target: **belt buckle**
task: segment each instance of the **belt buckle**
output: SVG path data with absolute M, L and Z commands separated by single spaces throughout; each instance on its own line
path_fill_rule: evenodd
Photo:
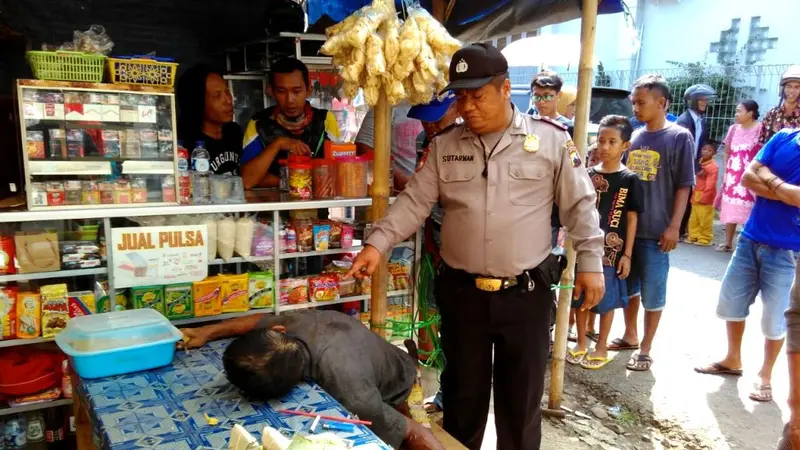
M 502 289 L 503 280 L 494 278 L 477 277 L 475 280 L 475 284 L 477 289 L 487 292 L 496 292 Z

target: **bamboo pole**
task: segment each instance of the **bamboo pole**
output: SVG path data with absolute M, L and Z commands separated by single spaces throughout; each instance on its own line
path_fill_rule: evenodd
M 373 223 L 385 216 L 389 205 L 389 172 L 391 140 L 391 120 L 392 108 L 388 103 L 385 91 L 381 89 L 378 102 L 374 108 L 374 148 L 373 181 L 371 189 L 372 202 L 370 219 Z M 371 330 L 384 337 L 386 333 L 385 325 L 388 307 L 387 300 L 388 269 L 387 262 L 387 255 L 383 255 L 381 261 L 372 276 L 371 291 Z
M 579 64 L 579 71 L 574 134 L 574 141 L 582 160 L 585 154 L 588 136 L 588 124 L 593 76 L 593 52 L 595 41 L 596 23 L 599 0 L 583 0 L 581 35 L 581 50 Z M 564 413 L 561 409 L 561 403 L 563 391 L 565 363 L 569 323 L 569 317 L 572 289 L 559 289 L 558 294 L 558 305 L 556 319 L 556 328 L 553 352 L 548 408 L 543 411 L 546 415 L 564 417 Z M 561 286 L 571 286 L 574 282 L 575 252 L 570 239 L 566 243 L 568 263 L 560 282 Z

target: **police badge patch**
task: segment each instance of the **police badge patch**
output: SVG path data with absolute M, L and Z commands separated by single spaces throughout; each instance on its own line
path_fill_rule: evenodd
M 566 145 L 567 150 L 572 163 L 572 166 L 576 168 L 581 166 L 582 160 L 576 146 L 572 140 L 569 140 Z

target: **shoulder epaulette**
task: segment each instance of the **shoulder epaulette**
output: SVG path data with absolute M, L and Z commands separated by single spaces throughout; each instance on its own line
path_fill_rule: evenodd
M 560 129 L 564 131 L 568 131 L 568 127 L 563 124 L 562 123 L 548 117 L 542 116 L 538 114 L 536 114 L 531 116 L 534 120 L 543 121 L 550 124 L 555 126 Z

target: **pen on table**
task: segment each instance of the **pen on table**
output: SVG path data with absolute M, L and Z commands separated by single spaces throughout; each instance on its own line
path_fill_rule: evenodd
M 322 415 L 300 411 L 283 409 L 280 409 L 278 412 L 286 414 L 303 416 L 310 417 L 319 417 L 323 420 L 334 422 L 348 423 L 351 424 L 371 426 L 373 422 L 354 419 L 350 419 L 330 416 Z

